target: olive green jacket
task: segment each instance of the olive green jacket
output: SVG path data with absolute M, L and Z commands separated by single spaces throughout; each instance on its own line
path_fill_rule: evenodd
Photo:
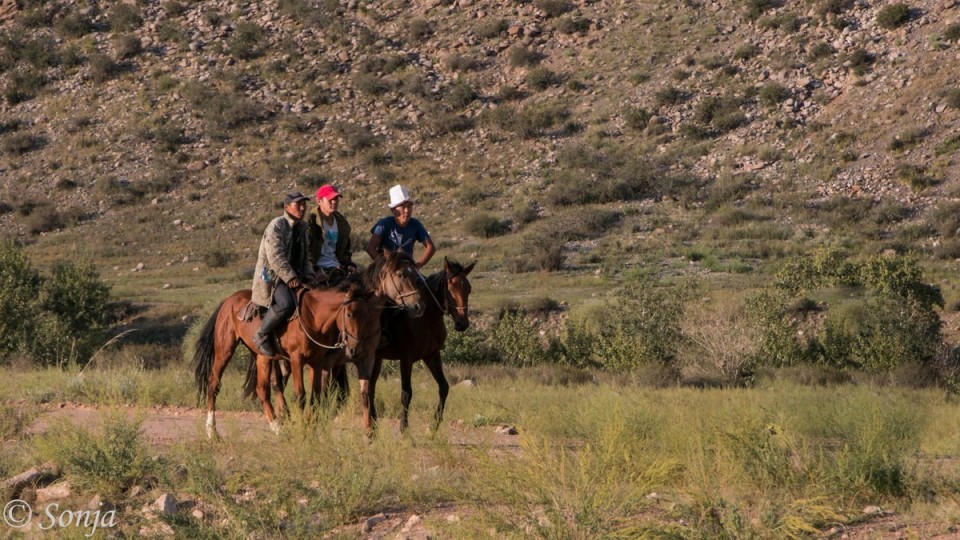
M 345 217 L 340 212 L 334 212 L 334 218 L 337 225 L 338 235 L 337 244 L 335 248 L 335 256 L 343 269 L 357 266 L 352 262 L 351 233 L 351 228 Z M 315 268 L 320 256 L 324 241 L 324 236 L 319 214 L 319 208 L 314 208 L 306 219 L 310 233 L 309 257 L 311 268 Z

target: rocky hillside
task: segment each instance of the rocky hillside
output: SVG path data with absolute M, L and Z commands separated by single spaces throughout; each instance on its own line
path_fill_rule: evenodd
M 754 266 L 784 249 L 731 249 L 736 240 L 872 243 L 873 249 L 926 250 L 934 261 L 960 256 L 955 228 L 941 226 L 960 192 L 960 7 L 955 0 L 913 0 L 906 4 L 852 0 L 734 0 L 669 2 L 606 0 L 422 0 L 386 2 L 289 0 L 250 2 L 172 0 L 127 2 L 4 0 L 0 12 L 0 224 L 4 234 L 34 245 L 42 258 L 77 249 L 118 268 L 138 261 L 157 267 L 245 266 L 266 218 L 277 211 L 277 195 L 292 186 L 305 191 L 333 181 L 349 195 L 345 208 L 360 232 L 385 211 L 386 189 L 395 182 L 410 183 L 443 250 L 463 258 L 483 251 L 481 270 L 511 272 L 534 268 L 606 271 L 606 257 L 663 248 L 662 257 L 686 256 L 700 265 L 699 250 Z M 538 233 L 565 245 L 558 262 L 515 263 L 535 247 Z

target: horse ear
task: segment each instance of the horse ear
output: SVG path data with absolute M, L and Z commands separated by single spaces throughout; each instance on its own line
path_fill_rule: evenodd
M 450 266 L 448 258 L 444 255 L 444 269 L 447 274 L 451 274 Z
M 473 269 L 476 264 L 477 261 L 475 261 L 470 264 L 464 268 L 464 270 L 463 274 L 465 275 L 469 275 L 469 274 Z

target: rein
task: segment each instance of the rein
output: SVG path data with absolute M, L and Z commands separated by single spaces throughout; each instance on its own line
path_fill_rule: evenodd
M 394 276 L 392 272 L 388 272 L 390 282 L 394 289 L 399 293 L 398 298 L 401 302 L 398 304 L 383 306 L 387 309 L 406 309 L 407 307 L 404 299 L 407 297 L 419 294 L 419 292 L 415 287 L 411 292 L 402 293 L 399 284 L 399 280 Z
M 343 301 L 337 313 L 337 320 L 339 332 L 339 338 L 336 344 L 329 346 L 320 342 L 311 335 L 303 323 L 303 318 L 300 313 L 300 302 L 296 302 L 296 312 L 298 321 L 302 331 L 309 341 L 316 345 L 329 350 L 333 350 L 347 348 L 348 337 L 353 338 L 359 342 L 359 338 L 350 334 L 344 329 L 346 324 L 340 319 L 345 319 L 346 314 L 345 307 L 348 303 L 354 301 L 353 299 Z
M 439 308 L 444 315 L 448 315 L 452 318 L 453 316 L 450 312 L 450 300 L 451 296 L 447 284 L 447 276 L 445 271 L 441 284 L 444 292 L 443 294 L 444 298 L 443 306 L 441 304 L 429 283 L 425 279 L 424 281 L 427 286 L 426 288 L 430 294 L 438 308 Z M 461 314 L 466 308 L 459 306 L 455 306 L 454 309 Z

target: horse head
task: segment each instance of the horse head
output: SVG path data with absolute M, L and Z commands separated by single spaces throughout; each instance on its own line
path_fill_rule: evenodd
M 375 282 L 367 284 L 380 295 L 386 297 L 400 308 L 405 309 L 411 317 L 419 317 L 424 313 L 425 305 L 421 298 L 418 283 L 422 280 L 415 262 L 412 257 L 401 251 L 391 252 L 386 250 L 383 256 L 379 258 L 368 268 L 369 276 Z
M 476 261 L 465 267 L 455 261 L 450 261 L 445 256 L 444 261 L 446 284 L 446 305 L 448 314 L 453 318 L 455 330 L 461 332 L 467 330 L 470 324 L 468 299 L 472 288 L 467 276 L 473 270 Z
M 356 281 L 346 285 L 346 292 L 337 317 L 337 324 L 347 360 L 353 360 L 361 354 L 365 345 L 373 339 L 378 341 L 380 331 L 379 310 L 373 310 L 368 301 L 374 292 L 365 288 L 362 283 Z

